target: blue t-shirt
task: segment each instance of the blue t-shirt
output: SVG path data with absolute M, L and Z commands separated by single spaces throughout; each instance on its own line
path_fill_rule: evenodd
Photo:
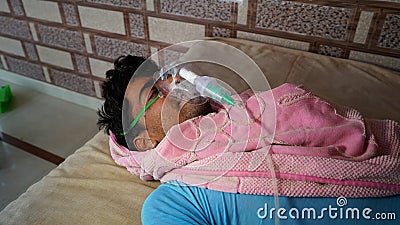
M 187 185 L 176 181 L 172 181 L 161 185 L 146 199 L 142 209 L 142 221 L 143 225 L 158 225 L 162 224 L 171 225 L 184 225 L 188 224 L 193 225 L 197 224 L 202 225 L 236 225 L 299 224 L 322 224 L 326 225 L 335 224 L 352 224 L 356 225 L 365 224 L 400 224 L 400 195 L 381 198 L 325 198 L 321 197 L 317 198 L 293 197 L 278 197 L 278 205 L 275 205 L 274 196 L 239 194 L 221 192 Z

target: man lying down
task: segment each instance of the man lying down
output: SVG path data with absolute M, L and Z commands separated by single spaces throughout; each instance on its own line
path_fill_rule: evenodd
M 382 224 L 400 224 L 400 127 L 395 121 L 364 119 L 356 110 L 332 105 L 300 87 L 288 83 L 266 92 L 254 93 L 247 91 L 232 98 L 239 104 L 231 105 L 215 103 L 210 99 L 198 99 L 182 102 L 178 99 L 160 97 L 164 84 L 150 85 L 156 66 L 130 81 L 133 74 L 146 59 L 127 55 L 117 59 L 113 70 L 107 71 L 107 80 L 103 86 L 104 107 L 99 111 L 99 124 L 110 136 L 110 151 L 116 163 L 125 167 L 132 173 L 146 180 L 161 180 L 162 184 L 147 198 L 142 209 L 142 224 L 275 224 L 370 224 L 377 220 Z M 269 109 L 272 94 L 275 111 L 274 117 L 263 116 Z M 127 129 L 122 128 L 125 120 L 133 121 Z M 123 118 L 122 111 L 127 110 L 131 116 Z M 123 102 L 131 106 L 123 109 Z M 170 78 L 161 82 L 172 82 Z

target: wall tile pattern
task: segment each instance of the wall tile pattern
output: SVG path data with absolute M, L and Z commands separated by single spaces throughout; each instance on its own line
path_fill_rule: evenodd
M 159 55 L 160 60 L 164 63 L 162 64 L 166 64 L 166 65 L 171 63 L 176 62 L 176 60 L 180 58 L 183 54 L 184 53 L 172 50 L 169 49 L 164 51 L 160 54 Z
M 37 31 L 40 37 L 40 41 L 45 44 L 57 47 L 73 50 L 79 51 L 83 51 L 85 47 L 81 32 L 60 28 L 38 24 L 37 29 L 38 27 Z
M 85 2 L 95 3 L 100 4 L 106 5 L 123 7 L 135 9 L 143 9 L 142 0 L 85 0 Z
M 2 69 L 8 70 L 8 68 L 5 57 L 4 55 L 0 55 L 0 58 Z
M 71 56 L 71 53 L 70 53 L 66 51 L 56 49 L 47 47 L 40 45 L 37 46 L 38 54 L 39 58 L 42 62 L 54 65 L 54 66 L 61 67 L 69 69 L 73 69 L 73 64 Z
M 400 14 L 398 15 L 392 14 L 388 14 L 386 17 L 379 39 L 378 44 L 379 47 L 395 49 L 400 50 Z
M 35 63 L 30 62 L 12 57 L 6 56 L 6 62 L 10 71 L 19 74 L 38 80 L 44 81 L 45 80 L 43 72 L 41 66 Z
M 113 38 L 106 37 L 95 35 L 94 39 L 95 39 L 96 52 L 100 56 L 106 57 L 110 59 L 114 59 L 121 55 L 125 54 L 129 54 L 137 56 L 147 56 L 147 46 L 143 44 L 135 43 L 121 40 Z
M 34 44 L 28 42 L 24 42 L 24 47 L 25 47 L 28 58 L 34 61 L 38 60 L 38 57 L 36 52 L 36 48 Z
M 202 19 L 214 20 L 218 21 L 229 22 L 232 16 L 231 7 L 229 3 L 223 1 L 215 0 L 160 0 L 161 8 L 161 13 L 169 14 L 173 15 L 182 16 L 192 17 Z
M 65 3 L 66 4 L 62 4 L 65 16 L 66 24 L 69 25 L 74 26 L 78 26 L 79 24 L 78 15 L 75 6 L 73 4 L 69 4 Z
M 364 1 L 350 0 L 337 0 L 333 1 L 319 0 L 308 1 L 298 0 L 244 0 L 241 5 L 223 0 L 48 0 L 44 1 L 22 0 L 2 0 L 0 14 L 0 36 L 4 40 L 13 39 L 22 45 L 18 50 L 20 54 L 13 54 L 7 47 L 0 48 L 1 63 L 0 68 L 34 79 L 46 82 L 87 95 L 100 98 L 100 86 L 105 79 L 104 72 L 113 66 L 113 60 L 122 54 L 130 54 L 147 57 L 156 49 L 160 49 L 180 41 L 202 38 L 206 36 L 243 38 L 319 54 L 362 61 L 379 65 L 400 71 L 400 2 L 396 0 Z M 172 52 L 159 57 L 160 61 L 168 61 L 180 52 Z
M 52 82 L 50 76 L 48 68 L 46 66 L 42 66 L 42 67 L 44 74 L 46 82 L 51 83 Z
M 91 79 L 73 74 L 71 73 L 61 71 L 54 69 L 50 69 L 51 79 L 56 85 L 75 91 L 78 91 L 84 94 L 91 96 L 95 96 L 94 88 Z
M 110 62 L 93 58 L 89 58 L 89 62 L 91 69 L 92 76 L 93 75 L 101 78 L 105 78 L 105 72 L 103 71 L 109 70 L 107 69 L 112 68 L 113 64 Z
M 82 27 L 94 29 L 112 33 L 116 33 L 118 34 L 125 35 L 126 31 L 125 32 L 123 13 L 115 10 L 98 9 L 94 7 L 88 7 L 78 6 L 79 16 L 80 14 L 80 20 L 82 24 Z
M 22 0 L 25 12 L 28 17 L 42 20 L 52 22 L 61 23 L 62 21 L 61 13 L 60 13 L 58 4 L 56 2 L 37 0 Z
M 318 51 L 319 54 L 335 57 L 336 57 L 340 58 L 344 56 L 345 50 L 343 48 L 331 46 L 325 45 L 320 45 L 320 47 Z
M 32 35 L 32 37 L 34 41 L 38 41 L 39 40 L 38 37 L 35 26 L 35 23 L 31 22 L 29 22 L 29 25 L 30 31 Z
M 344 40 L 352 11 L 352 9 L 318 5 L 301 3 L 288 1 L 274 0 L 262 0 L 258 2 L 257 9 L 256 27 L 259 28 L 269 29 L 287 32 L 319 37 L 336 40 Z
M 216 27 L 212 27 L 212 36 L 215 37 L 231 37 L 231 30 L 227 28 Z
M 7 1 L 0 1 L 0 11 L 3 12 L 8 12 L 8 13 L 10 12 L 10 8 Z
M 89 65 L 88 58 L 86 56 L 78 54 L 74 54 L 75 60 L 76 60 L 77 68 L 78 72 L 82 73 L 87 74 L 90 72 L 89 69 Z
M 32 39 L 32 37 L 29 31 L 29 29 L 27 21 L 5 16 L 0 16 L 0 34 L 4 34 L 12 36 L 17 38 Z
M 354 42 L 364 44 L 366 41 L 371 24 L 374 14 L 373 12 L 363 11 L 361 11 L 360 17 L 358 22 L 357 27 L 354 38 Z
M 23 47 L 21 41 L 20 41 L 10 38 L 0 36 L 0 50 L 7 53 L 24 57 L 25 55 Z
M 149 37 L 150 39 L 155 41 L 175 44 L 180 42 L 203 38 L 205 34 L 205 26 L 198 24 L 171 20 L 167 19 L 163 19 L 155 17 L 148 17 Z
M 130 13 L 129 16 L 130 32 L 132 37 L 144 38 L 145 36 L 145 28 L 143 15 L 138 14 L 134 14 Z
M 4 55 L 0 55 L 0 58 L 2 69 L 8 70 L 8 68 L 5 57 Z
M 96 92 L 96 97 L 101 98 L 102 93 L 101 92 L 101 88 L 102 82 L 98 81 L 94 81 L 93 84 L 94 82 L 95 94 Z
M 395 57 L 383 56 L 381 55 L 368 53 L 356 51 L 351 51 L 349 57 L 351 59 L 352 59 L 368 63 L 377 64 L 381 64 L 385 63 L 385 66 L 392 69 L 396 70 L 400 70 L 400 59 L 399 57 Z
M 24 12 L 21 0 L 11 0 L 10 3 L 12 10 L 16 15 L 24 15 Z

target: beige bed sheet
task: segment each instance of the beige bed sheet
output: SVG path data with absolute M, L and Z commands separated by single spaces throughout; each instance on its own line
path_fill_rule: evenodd
M 32 186 L 16 200 L 6 207 L 0 214 L 0 225 L 49 224 L 140 224 L 140 213 L 142 204 L 151 191 L 158 186 L 159 182 L 145 182 L 130 174 L 123 168 L 116 165 L 111 158 L 108 151 L 108 138 L 103 132 L 99 132 L 96 136 L 73 154 L 63 163 L 40 181 Z M 312 91 L 336 103 L 351 106 L 361 111 L 364 115 L 375 118 L 400 120 L 400 73 L 362 63 L 322 56 L 310 53 L 287 49 L 250 41 L 235 39 L 218 39 L 242 50 L 256 61 L 268 78 L 270 85 L 275 87 L 284 82 L 303 84 Z

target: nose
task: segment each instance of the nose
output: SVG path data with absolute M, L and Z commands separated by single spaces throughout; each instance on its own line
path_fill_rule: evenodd
M 168 74 L 167 76 L 166 74 L 166 79 L 158 79 L 156 83 L 155 84 L 156 88 L 165 96 L 167 96 L 174 86 L 180 83 L 184 80 L 179 74 L 174 75 Z
M 157 80 L 155 84 L 156 88 L 160 91 L 163 96 L 167 96 L 168 94 L 171 90 L 170 84 L 167 80 L 167 79 L 162 80 L 160 79 L 158 80 Z

